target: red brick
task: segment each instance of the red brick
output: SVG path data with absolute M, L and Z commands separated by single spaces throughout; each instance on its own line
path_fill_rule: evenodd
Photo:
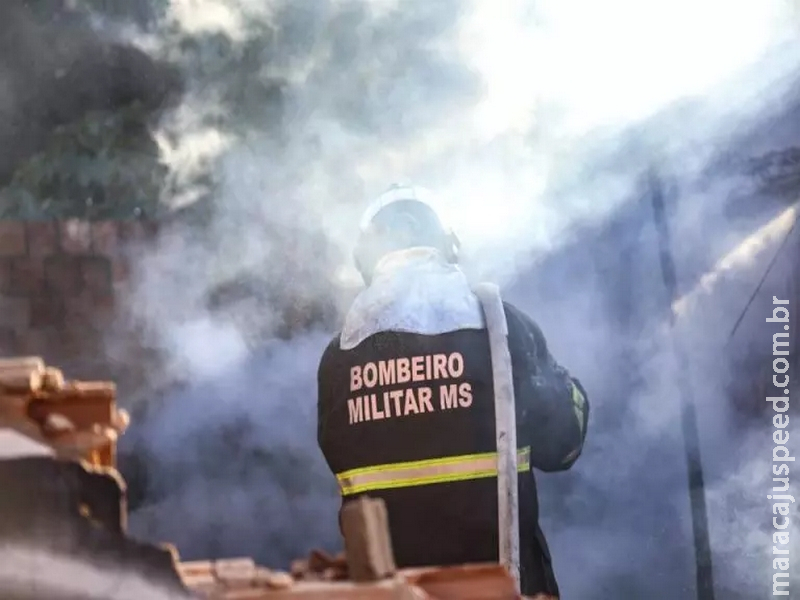
M 94 256 L 81 259 L 81 272 L 83 288 L 96 297 L 107 297 L 111 295 L 113 291 L 112 282 L 112 273 L 111 260 L 103 256 Z
M 44 264 L 43 258 L 32 256 L 11 259 L 10 280 L 9 293 L 14 295 L 25 296 L 35 295 L 43 292 L 45 287 Z
M 139 241 L 144 238 L 144 228 L 141 221 L 137 220 L 130 220 L 126 221 L 122 221 L 118 222 L 118 237 L 126 243 Z
M 358 582 L 374 581 L 388 576 L 395 572 L 396 568 L 391 543 L 386 507 L 382 500 L 362 497 L 344 504 L 341 513 L 341 527 L 344 539 L 349 575 L 352 580 Z
M 21 221 L 0 221 L 0 256 L 18 256 L 25 255 L 27 251 L 26 234 L 25 223 Z
M 115 298 L 113 294 L 101 297 L 93 296 L 94 309 L 93 324 L 99 327 L 104 328 L 108 327 L 114 319 L 116 306 Z
M 69 325 L 59 331 L 60 351 L 64 353 L 63 363 L 66 369 L 69 364 L 71 368 L 66 372 L 73 373 L 76 378 L 94 379 L 103 378 L 99 371 L 102 367 L 103 339 L 96 331 L 88 330 L 84 327 L 75 327 Z M 80 370 L 75 370 L 81 366 Z
M 65 323 L 70 327 L 76 327 L 82 330 L 92 329 L 101 330 L 108 327 L 114 317 L 114 300 L 113 295 L 109 294 L 103 297 L 98 297 L 89 293 L 87 290 L 78 296 L 64 299 L 65 315 Z
M 47 257 L 44 262 L 45 278 L 46 287 L 49 292 L 65 296 L 71 296 L 78 295 L 82 288 L 82 281 L 80 259 L 77 257 L 66 255 L 55 255 L 57 256 Z
M 112 280 L 114 285 L 120 284 L 129 281 L 131 272 L 129 259 L 127 257 L 119 256 L 115 256 L 111 262 Z
M 12 328 L 16 330 L 24 330 L 29 326 L 31 314 L 31 308 L 27 298 L 19 298 L 7 296 L 0 296 L 0 327 Z
M 151 240 L 157 235 L 158 229 L 158 222 L 149 220 L 128 220 L 128 221 L 118 221 L 118 229 L 119 237 L 126 242 L 141 242 Z
M 12 263 L 13 259 L 4 258 L 0 258 L 0 294 L 7 294 L 11 293 L 13 287 L 12 270 Z
M 48 359 L 54 348 L 55 342 L 58 338 L 58 332 L 55 328 L 47 328 L 30 329 L 22 336 L 18 340 L 18 351 L 23 355 L 30 355 L 41 356 Z
M 145 233 L 146 238 L 151 240 L 157 237 L 160 230 L 160 223 L 155 220 L 147 220 L 143 222 L 143 226 Z
M 118 250 L 118 222 L 114 221 L 98 221 L 90 224 L 91 232 L 92 252 L 108 256 L 114 256 Z
M 5 356 L 11 356 L 16 354 L 20 351 L 18 335 L 13 328 L 3 327 L 0 330 L 0 357 Z
M 70 219 L 59 223 L 61 248 L 65 252 L 72 254 L 88 254 L 91 250 L 92 240 L 90 223 L 76 219 Z
M 59 231 L 57 223 L 53 221 L 36 221 L 27 223 L 28 245 L 28 250 L 30 255 L 39 257 L 54 254 L 59 251 Z
M 65 313 L 64 301 L 60 298 L 50 293 L 30 298 L 30 328 L 45 328 L 52 327 L 57 328 L 64 325 L 66 312 Z
M 64 300 L 65 316 L 65 322 L 72 326 L 80 326 L 84 327 L 88 324 L 92 322 L 95 310 L 93 298 L 88 294 L 84 293 L 77 296 L 69 298 Z

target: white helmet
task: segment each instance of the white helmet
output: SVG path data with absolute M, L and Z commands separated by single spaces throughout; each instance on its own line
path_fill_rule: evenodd
M 363 214 L 359 226 L 359 238 L 354 253 L 356 266 L 367 284 L 371 279 L 373 269 L 382 256 L 390 252 L 413 247 L 434 247 L 441 251 L 447 260 L 455 263 L 458 259 L 459 242 L 452 230 L 444 226 L 432 205 L 433 197 L 428 191 L 416 186 L 394 184 L 374 201 L 370 205 Z

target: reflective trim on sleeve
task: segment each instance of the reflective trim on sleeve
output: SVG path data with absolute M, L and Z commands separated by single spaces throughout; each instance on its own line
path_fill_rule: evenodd
M 570 382 L 571 388 L 571 396 L 574 412 L 578 421 L 581 434 L 583 437 L 584 431 L 585 412 L 586 404 L 585 397 L 578 387 L 574 382 Z
M 390 489 L 485 478 L 497 477 L 497 452 L 484 453 L 389 464 L 358 468 L 340 473 L 336 475 L 343 496 L 383 489 Z M 518 472 L 530 471 L 530 447 L 518 449 L 517 456 L 517 466 Z

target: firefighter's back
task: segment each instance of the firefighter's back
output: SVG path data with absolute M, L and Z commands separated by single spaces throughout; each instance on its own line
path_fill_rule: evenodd
M 335 339 L 326 353 L 320 375 L 325 384 L 321 400 L 320 445 L 338 479 L 344 500 L 364 493 L 386 500 L 396 557 L 399 565 L 444 564 L 496 559 L 497 499 L 496 481 L 487 476 L 494 464 L 491 454 L 495 446 L 491 373 L 486 335 L 484 330 L 466 329 L 434 335 L 386 331 L 373 334 L 352 349 L 342 349 Z
M 396 560 L 401 567 L 497 560 L 498 536 L 495 421 L 490 348 L 481 308 L 463 273 L 432 250 L 414 249 L 396 253 L 380 264 L 372 283 L 354 303 L 339 334 L 332 340 L 321 359 L 319 373 L 319 443 L 332 471 L 337 475 L 344 502 L 363 494 L 384 499 L 387 505 Z M 522 535 L 535 530 L 535 489 L 524 453 L 520 455 L 520 500 L 531 509 L 522 512 Z

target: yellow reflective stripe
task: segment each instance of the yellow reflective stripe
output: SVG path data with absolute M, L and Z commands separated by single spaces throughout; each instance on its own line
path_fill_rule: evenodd
M 336 474 L 342 494 L 346 495 L 381 489 L 389 489 L 493 477 L 497 475 L 497 452 L 485 453 L 405 462 L 359 468 Z M 530 469 L 530 448 L 526 447 L 518 450 L 518 472 L 524 472 Z
M 574 413 L 578 422 L 581 439 L 584 435 L 586 400 L 583 394 L 574 382 L 570 382 L 572 390 L 571 395 Z M 574 461 L 582 449 L 583 442 L 581 441 L 576 448 L 567 455 L 562 461 L 562 465 L 568 464 Z
M 579 424 L 580 433 L 583 435 L 584 431 L 585 407 L 586 403 L 585 398 L 582 393 L 574 382 L 571 382 L 572 392 L 571 396 L 573 405 L 573 409 Z

